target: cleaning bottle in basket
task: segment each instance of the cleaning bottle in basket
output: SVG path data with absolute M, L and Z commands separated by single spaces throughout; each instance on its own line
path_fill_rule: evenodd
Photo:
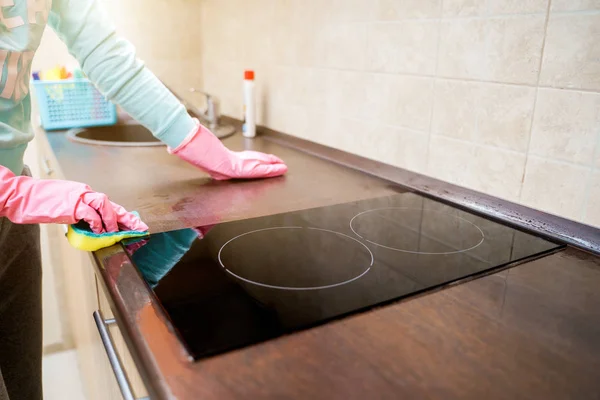
M 254 71 L 250 70 L 246 70 L 244 74 L 244 101 L 243 105 L 244 121 L 242 132 L 244 137 L 253 138 L 256 134 L 255 109 L 255 92 Z

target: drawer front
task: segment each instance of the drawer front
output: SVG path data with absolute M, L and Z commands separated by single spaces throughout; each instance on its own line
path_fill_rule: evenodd
M 100 285 L 97 284 L 98 292 L 99 315 L 103 320 L 105 327 L 109 334 L 111 342 L 115 354 L 120 360 L 121 366 L 123 370 L 122 373 L 126 376 L 126 381 L 121 380 L 118 385 L 129 385 L 129 389 L 135 398 L 145 398 L 149 395 L 140 375 L 119 328 L 114 321 L 114 315 L 107 299 Z M 109 364 L 112 374 L 118 377 L 121 373 L 118 366 Z M 111 395 L 112 400 L 115 391 L 113 388 Z M 110 356 L 110 352 L 107 348 L 108 356 Z

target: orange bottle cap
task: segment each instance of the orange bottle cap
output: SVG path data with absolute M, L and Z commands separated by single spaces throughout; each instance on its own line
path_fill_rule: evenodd
M 252 70 L 246 70 L 244 73 L 244 79 L 247 80 L 254 80 L 254 71 Z

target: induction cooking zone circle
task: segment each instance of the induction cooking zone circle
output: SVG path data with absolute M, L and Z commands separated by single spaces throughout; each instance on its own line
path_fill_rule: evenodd
M 456 214 L 458 210 L 441 211 L 418 208 L 389 207 L 368 210 L 355 215 L 350 222 L 350 228 L 361 239 L 376 246 L 395 251 L 409 253 L 427 255 L 446 255 L 460 253 L 472 250 L 481 245 L 485 239 L 483 231 L 474 223 Z
M 222 246 L 218 254 L 218 261 L 227 273 L 244 282 L 268 288 L 286 290 L 311 290 L 326 289 L 344 285 L 359 279 L 369 272 L 374 262 L 374 255 L 367 246 L 358 240 L 346 234 L 324 229 L 292 226 L 261 229 L 244 233 L 231 239 Z

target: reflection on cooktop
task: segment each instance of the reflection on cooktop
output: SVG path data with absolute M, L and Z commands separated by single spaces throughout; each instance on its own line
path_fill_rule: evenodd
M 148 239 L 125 246 L 133 262 L 151 287 L 192 356 L 198 359 L 254 344 L 448 284 L 510 263 L 553 250 L 559 246 L 545 240 L 412 193 L 404 194 L 204 227 L 154 234 Z
M 352 282 L 368 273 L 374 261 L 373 255 L 367 246 L 356 239 L 347 235 L 328 230 L 309 227 L 278 227 L 251 231 L 235 237 L 223 245 L 219 252 L 218 258 L 221 265 L 228 273 L 245 282 L 269 288 L 288 290 L 314 290 L 331 288 Z M 300 248 L 303 252 L 303 257 L 294 257 Z M 285 265 L 286 273 L 282 273 L 280 266 Z M 257 268 L 255 266 L 265 264 L 266 268 Z M 250 253 L 247 249 L 253 249 Z M 268 247 L 263 245 L 269 243 Z
M 350 227 L 355 234 L 369 243 L 392 250 L 411 253 L 424 254 L 450 254 L 463 252 L 471 250 L 482 244 L 485 239 L 483 231 L 476 224 L 453 213 L 435 210 L 423 209 L 390 207 L 386 208 L 367 210 L 356 215 L 350 222 Z M 440 231 L 440 227 L 444 227 L 444 231 L 452 231 L 453 235 L 449 235 L 442 240 L 420 240 L 435 238 Z M 409 233 L 411 220 L 414 224 L 414 229 Z M 418 229 L 418 236 L 413 235 Z

